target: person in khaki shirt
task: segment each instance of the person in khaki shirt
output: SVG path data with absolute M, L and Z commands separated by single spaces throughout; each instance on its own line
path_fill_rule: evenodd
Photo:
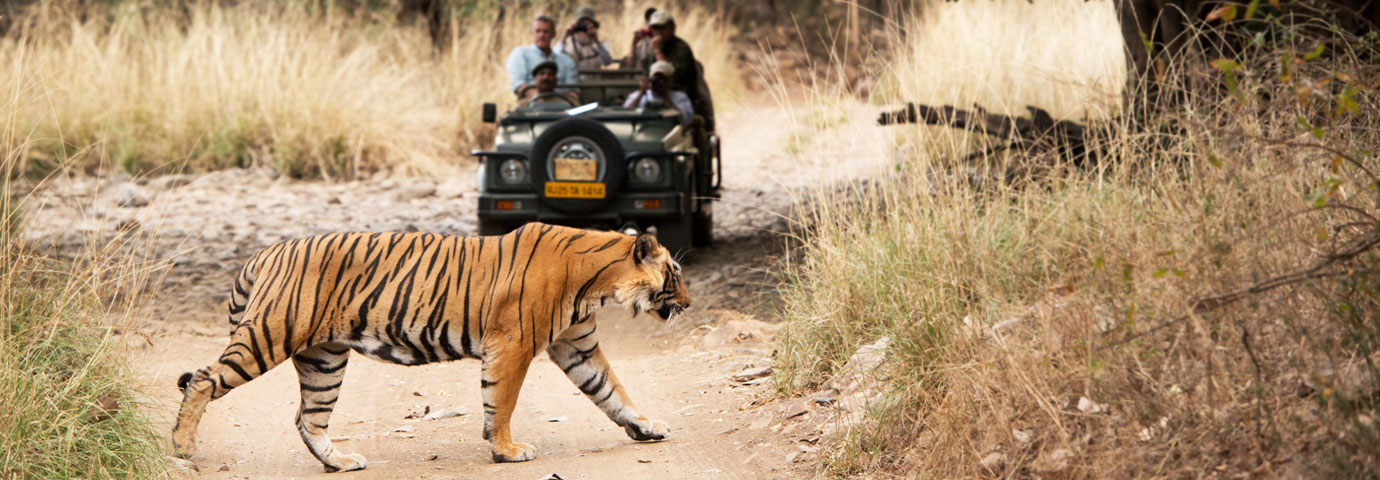
M 668 62 L 674 67 L 674 73 L 671 77 L 671 89 L 684 92 L 689 98 L 695 110 L 705 121 L 705 128 L 709 131 L 715 130 L 712 100 L 707 87 L 703 80 L 700 64 L 695 58 L 692 50 L 688 43 L 676 35 L 676 22 L 669 11 L 659 10 L 652 14 L 649 23 L 654 35 L 650 43 L 650 50 L 654 55 L 643 60 L 645 65 L 641 67 L 650 74 L 650 66 L 657 62 Z

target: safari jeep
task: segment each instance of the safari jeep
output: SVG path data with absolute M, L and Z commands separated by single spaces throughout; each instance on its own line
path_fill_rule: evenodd
M 623 228 L 633 225 L 642 230 L 654 230 L 660 242 L 677 255 L 712 242 L 712 203 L 719 195 L 721 176 L 718 137 L 682 127 L 678 112 L 663 105 L 637 109 L 621 107 L 623 100 L 637 88 L 636 71 L 618 70 L 582 71 L 582 82 L 558 87 L 579 89 L 580 101 L 554 93 L 539 97 L 529 104 L 497 116 L 495 104 L 484 103 L 483 121 L 497 124 L 493 149 L 471 152 L 480 161 L 478 184 L 478 226 L 482 235 L 502 234 L 530 221 L 600 228 Z

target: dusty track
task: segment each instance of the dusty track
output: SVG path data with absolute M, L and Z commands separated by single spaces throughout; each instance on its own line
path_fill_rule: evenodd
M 491 464 L 488 443 L 480 438 L 478 362 L 467 361 L 416 367 L 384 364 L 354 356 L 329 431 L 343 451 L 364 454 L 371 462 L 367 470 L 348 474 L 352 478 L 540 478 L 553 472 L 564 478 L 785 478 L 806 469 L 817 439 L 811 406 L 803 399 L 771 401 L 770 384 L 745 386 L 731 380 L 733 372 L 769 363 L 772 344 L 752 341 L 715 346 L 701 346 L 702 335 L 729 320 L 770 316 L 768 269 L 782 252 L 785 218 L 800 187 L 835 176 L 833 166 L 819 159 L 855 159 L 864 154 L 787 155 L 781 151 L 801 113 L 762 98 L 723 116 L 725 199 L 716 209 L 718 244 L 691 257 L 685 266 L 696 307 L 668 326 L 649 317 L 599 316 L 601 341 L 617 373 L 642 411 L 671 425 L 671 439 L 658 443 L 635 443 L 593 406 L 544 355 L 535 362 L 524 384 L 513 426 L 515 439 L 537 445 L 538 458 L 522 464 Z M 172 257 L 174 265 L 153 292 L 147 328 L 127 336 L 136 347 L 153 413 L 166 423 L 177 410 L 180 394 L 173 385 L 178 375 L 213 361 L 227 344 L 224 302 L 234 270 L 258 248 L 288 238 L 341 230 L 415 230 L 470 234 L 474 228 L 473 174 L 446 181 L 382 178 L 339 183 L 296 181 L 254 171 L 236 170 L 197 176 L 141 180 L 93 177 L 62 178 L 40 191 L 44 201 L 33 214 L 45 220 L 29 233 L 46 241 L 71 246 L 120 226 L 133 227 L 156 257 Z M 299 439 L 292 421 L 298 400 L 296 378 L 291 368 L 278 368 L 211 404 L 199 431 L 199 453 L 191 459 L 207 478 L 289 478 L 327 476 Z M 422 412 L 461 407 L 469 414 L 441 420 L 417 420 Z M 147 206 L 129 206 L 130 193 L 146 197 Z M 808 145 L 826 152 L 826 142 L 815 140 Z M 856 134 L 840 134 L 855 145 Z

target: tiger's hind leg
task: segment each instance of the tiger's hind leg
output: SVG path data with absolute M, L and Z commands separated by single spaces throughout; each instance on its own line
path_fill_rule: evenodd
M 197 428 L 208 403 L 225 395 L 231 390 L 260 376 L 280 363 L 284 358 L 274 356 L 258 347 L 256 327 L 246 325 L 237 329 L 231 338 L 231 342 L 215 364 L 183 375 L 178 379 L 178 386 L 182 389 L 184 396 L 173 430 L 172 440 L 175 451 L 181 458 L 188 458 L 196 453 L 195 437 Z
M 327 343 L 314 346 L 299 353 L 292 358 L 298 374 L 301 391 L 301 404 L 295 421 L 302 439 L 313 455 L 322 462 L 327 472 L 362 470 L 368 465 L 364 456 L 357 454 L 344 454 L 335 449 L 327 433 L 330 418 L 339 394 L 349 356 L 349 347 L 336 343 Z

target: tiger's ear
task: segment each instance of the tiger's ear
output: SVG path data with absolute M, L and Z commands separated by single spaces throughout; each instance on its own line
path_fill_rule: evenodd
M 647 233 L 640 233 L 635 240 L 633 251 L 633 259 L 636 265 L 644 262 L 654 254 L 659 244 L 653 234 Z

